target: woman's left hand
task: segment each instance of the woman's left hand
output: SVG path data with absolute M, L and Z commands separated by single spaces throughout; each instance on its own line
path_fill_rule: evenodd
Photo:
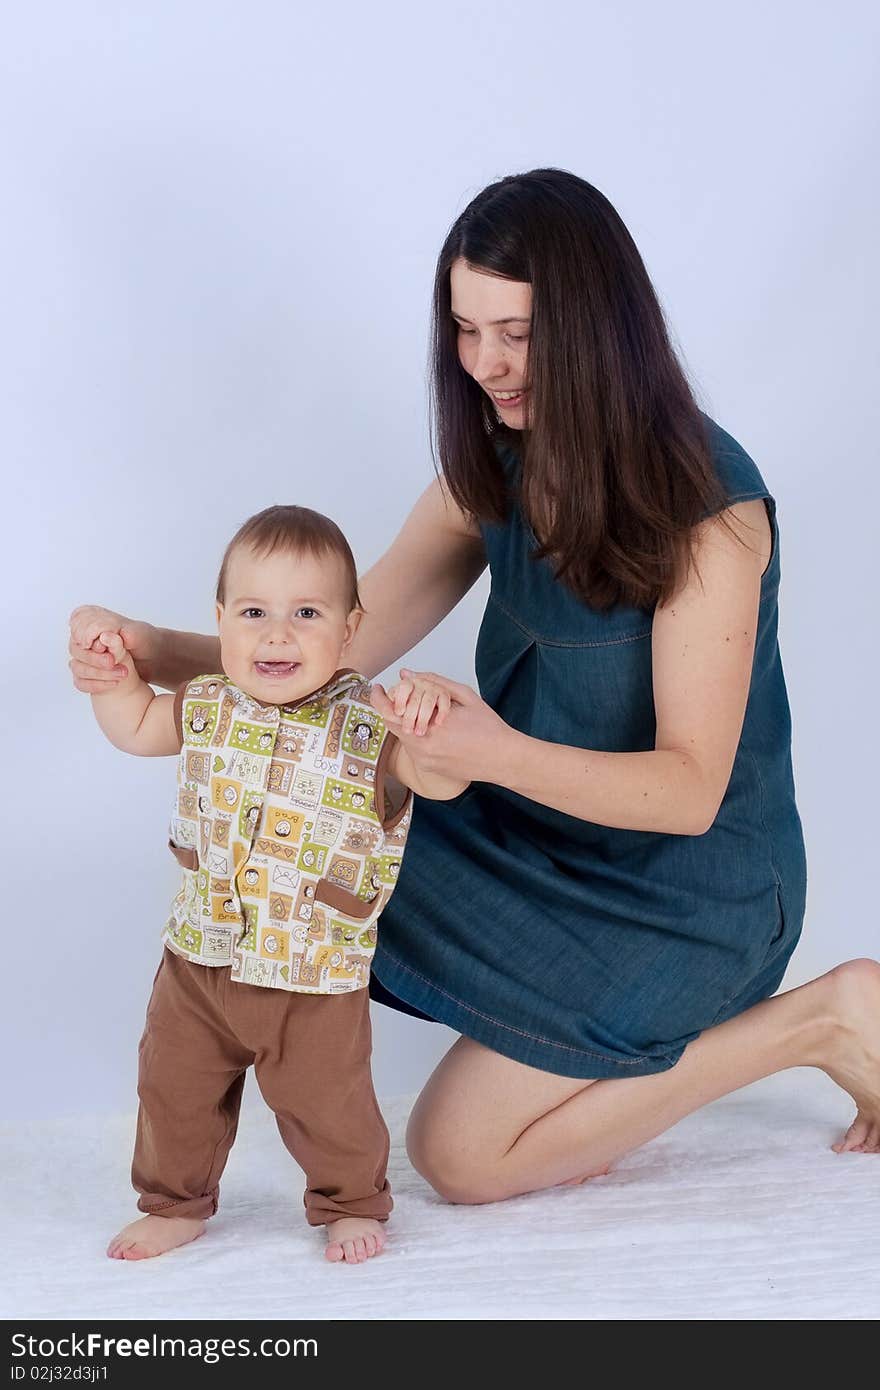
M 454 780 L 502 783 L 512 746 L 518 736 L 472 688 L 432 672 L 418 672 L 450 695 L 451 705 L 441 724 L 434 723 L 423 733 L 407 732 L 382 686 L 374 683 L 371 696 L 372 705 L 424 770 Z M 416 673 L 402 667 L 399 673 L 403 679 Z

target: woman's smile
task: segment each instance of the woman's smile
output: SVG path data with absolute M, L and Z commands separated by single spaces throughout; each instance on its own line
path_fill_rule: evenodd
M 501 392 L 489 389 L 489 393 L 497 406 L 502 409 L 512 409 L 522 404 L 527 390 L 524 388 L 514 392 L 508 391 Z

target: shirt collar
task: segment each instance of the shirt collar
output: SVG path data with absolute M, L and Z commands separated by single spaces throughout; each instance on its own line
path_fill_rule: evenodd
M 339 668 L 323 686 L 292 703 L 280 705 L 260 702 L 235 685 L 228 677 L 223 677 L 224 682 L 236 704 L 253 717 L 273 722 L 284 712 L 293 712 L 307 705 L 318 705 L 325 706 L 347 689 L 358 684 L 369 684 L 363 675 L 352 668 Z

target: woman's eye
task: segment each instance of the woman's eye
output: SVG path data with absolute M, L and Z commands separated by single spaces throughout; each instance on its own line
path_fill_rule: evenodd
M 528 341 L 528 334 L 517 335 L 515 334 L 508 334 L 507 336 L 510 341 L 517 343 L 522 343 Z
M 475 329 L 470 329 L 466 328 L 460 324 L 458 324 L 457 327 L 460 334 L 467 336 L 473 336 L 477 333 Z

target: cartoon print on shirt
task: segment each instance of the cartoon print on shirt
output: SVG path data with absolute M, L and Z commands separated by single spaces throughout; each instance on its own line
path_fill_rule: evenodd
M 359 676 L 349 676 L 300 706 L 263 707 L 223 678 L 190 682 L 181 698 L 184 712 L 198 706 L 198 731 L 181 719 L 184 743 L 178 763 L 179 793 L 172 824 L 178 846 L 196 842 L 201 869 L 187 874 L 167 928 L 168 944 L 197 962 L 234 966 L 234 980 L 314 993 L 348 992 L 367 985 L 377 917 L 393 887 L 406 834 L 398 822 L 393 849 L 376 813 L 373 795 L 378 757 L 387 734 L 383 721 L 363 699 L 372 687 Z M 365 921 L 350 920 L 317 904 L 316 890 L 325 876 L 337 891 L 357 894 L 365 912 L 376 913 Z M 210 752 L 199 751 L 208 741 L 214 746 Z

